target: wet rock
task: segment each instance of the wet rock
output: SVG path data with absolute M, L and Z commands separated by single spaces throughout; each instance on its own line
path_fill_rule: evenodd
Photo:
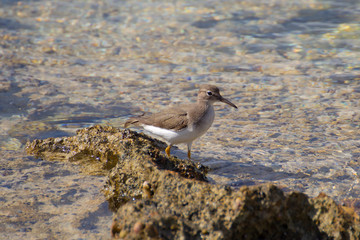
M 75 136 L 69 137 L 50 138 L 42 140 L 35 140 L 26 144 L 27 153 L 31 155 L 49 160 L 64 160 L 77 162 L 88 170 L 83 170 L 90 174 L 98 173 L 105 174 L 110 170 L 116 166 L 126 168 L 131 172 L 133 169 L 137 170 L 138 164 L 151 172 L 153 168 L 158 168 L 171 171 L 186 178 L 192 178 L 200 180 L 206 180 L 205 175 L 208 169 L 200 164 L 197 165 L 191 161 L 178 159 L 174 157 L 168 158 L 160 151 L 166 147 L 165 143 L 151 138 L 144 134 L 140 134 L 130 130 L 121 130 L 108 126 L 103 126 L 97 125 L 92 127 L 78 130 Z M 144 178 L 140 185 L 144 185 Z M 140 161 L 133 161 L 137 159 Z
M 163 153 L 164 143 L 153 139 L 145 135 L 128 130 L 121 130 L 111 127 L 98 125 L 93 127 L 78 130 L 76 137 L 52 138 L 27 143 L 27 153 L 51 160 L 60 159 L 79 162 L 83 165 L 89 165 L 90 173 L 108 173 L 108 179 L 103 191 L 112 209 L 115 213 L 111 230 L 112 238 L 129 239 L 357 239 L 360 235 L 360 227 L 358 215 L 348 207 L 342 207 L 323 193 L 313 200 L 302 193 L 294 192 L 287 194 L 272 184 L 238 188 L 234 190 L 229 187 L 212 185 L 206 181 L 207 168 L 186 160 L 180 160 L 175 157 L 167 158 Z
M 237 191 L 231 191 L 205 183 L 179 179 L 175 176 L 168 176 L 167 181 L 162 183 L 151 200 L 141 200 L 130 202 L 119 209 L 114 218 L 114 225 L 123 227 L 116 232 L 112 231 L 115 238 L 122 230 L 130 233 L 126 239 L 146 239 L 154 237 L 154 231 L 157 238 L 168 239 L 358 239 L 360 233 L 359 218 L 356 214 L 348 214 L 330 198 L 324 195 L 311 199 L 304 194 L 296 192 L 286 195 L 278 188 L 272 185 L 267 185 L 250 187 L 243 187 Z M 135 233 L 132 228 L 136 229 L 139 222 L 146 226 L 151 226 L 151 230 L 145 227 Z

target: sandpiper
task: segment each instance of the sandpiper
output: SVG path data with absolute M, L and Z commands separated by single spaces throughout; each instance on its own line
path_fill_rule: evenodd
M 166 140 L 169 144 L 165 150 L 166 154 L 170 157 L 170 149 L 175 144 L 186 143 L 188 150 L 188 158 L 191 159 L 191 150 L 192 142 L 204 134 L 211 126 L 214 120 L 215 114 L 213 104 L 216 102 L 223 102 L 237 109 L 237 106 L 228 100 L 222 97 L 218 88 L 213 85 L 201 85 L 198 94 L 196 103 L 184 105 L 179 105 L 175 107 L 169 108 L 154 114 L 131 118 L 125 123 L 125 128 L 132 124 L 143 127 L 147 131 Z

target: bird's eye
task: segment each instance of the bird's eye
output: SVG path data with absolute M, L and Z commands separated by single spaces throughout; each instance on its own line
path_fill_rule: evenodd
M 211 91 L 207 91 L 207 95 L 210 96 L 212 95 L 212 92 Z

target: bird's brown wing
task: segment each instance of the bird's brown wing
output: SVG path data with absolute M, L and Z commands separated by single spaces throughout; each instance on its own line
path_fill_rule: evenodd
M 170 108 L 157 113 L 136 118 L 129 119 L 125 124 L 125 128 L 126 127 L 131 124 L 140 125 L 138 124 L 143 124 L 150 125 L 166 129 L 173 130 L 180 130 L 187 127 L 189 122 L 188 118 L 188 114 L 187 111 L 183 110 L 180 108 Z

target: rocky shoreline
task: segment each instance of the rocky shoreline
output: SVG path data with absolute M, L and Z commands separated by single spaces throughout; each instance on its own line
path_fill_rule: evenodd
M 175 157 L 167 158 L 163 153 L 165 144 L 146 135 L 129 130 L 123 130 L 107 126 L 98 125 L 78 130 L 76 135 L 71 137 L 53 138 L 28 142 L 26 147 L 28 154 L 47 160 L 63 160 L 80 164 L 84 173 L 108 175 L 108 179 L 104 187 L 103 191 L 114 213 L 111 236 L 116 239 L 359 239 L 360 233 L 359 217 L 352 208 L 340 206 L 324 193 L 313 199 L 300 192 L 284 193 L 279 187 L 270 184 L 247 187 L 245 186 L 238 189 L 211 184 L 206 180 L 207 167 L 187 160 L 182 160 Z

